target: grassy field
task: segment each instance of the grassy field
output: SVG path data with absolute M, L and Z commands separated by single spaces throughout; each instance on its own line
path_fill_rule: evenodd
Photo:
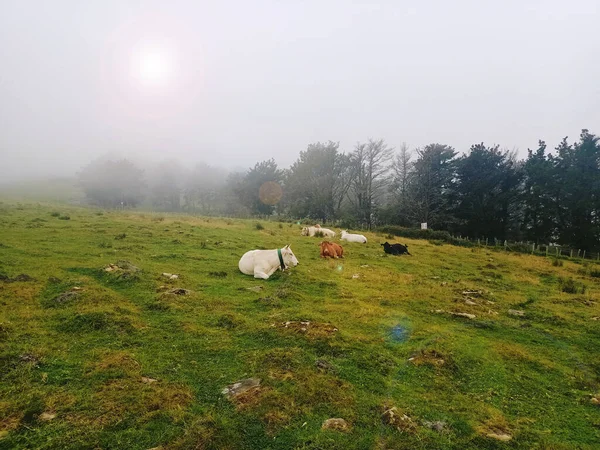
M 497 448 L 600 449 L 600 266 L 589 266 L 479 248 L 469 249 L 405 239 L 413 256 L 386 256 L 379 245 L 386 237 L 368 232 L 369 244 L 345 244 L 345 260 L 320 260 L 317 238 L 301 237 L 299 224 L 249 221 L 105 211 L 58 206 L 0 203 L 0 448 L 107 449 L 493 449 Z M 280 247 L 290 243 L 301 265 L 263 281 L 241 274 L 236 267 L 240 256 L 249 249 Z M 246 378 L 260 378 L 260 385 L 229 399 L 221 390 Z M 324 420 L 341 417 L 348 423 L 345 430 L 321 429 Z M 176 287 L 189 290 L 184 296 L 169 292 Z M 110 263 L 127 270 L 104 271 Z M 165 278 L 164 272 L 180 275 L 175 281 Z

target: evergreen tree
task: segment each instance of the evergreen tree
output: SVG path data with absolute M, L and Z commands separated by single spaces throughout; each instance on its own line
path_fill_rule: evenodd
M 455 157 L 457 153 L 452 147 L 440 144 L 430 144 L 421 149 L 416 150 L 418 157 L 414 164 L 408 187 L 408 208 L 411 218 L 419 223 L 427 222 L 429 228 L 442 229 L 448 229 L 453 221 L 451 214 L 450 193 L 455 175 L 456 161 Z

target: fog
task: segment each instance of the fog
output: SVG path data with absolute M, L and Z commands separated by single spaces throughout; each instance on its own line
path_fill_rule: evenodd
M 435 141 L 452 146 L 462 153 L 479 141 L 517 150 L 521 157 L 542 138 L 553 148 L 566 134 L 575 140 L 583 127 L 597 133 L 600 120 L 600 39 L 598 35 L 598 0 L 503 1 L 354 2 L 340 1 L 166 2 L 106 0 L 92 2 L 3 0 L 0 5 L 0 181 L 73 174 L 90 161 L 106 154 L 146 161 L 176 158 L 190 167 L 201 161 L 226 168 L 244 168 L 271 157 L 286 168 L 311 141 L 340 141 L 340 149 L 349 152 L 357 141 L 380 137 L 396 149 L 405 141 L 412 149 Z

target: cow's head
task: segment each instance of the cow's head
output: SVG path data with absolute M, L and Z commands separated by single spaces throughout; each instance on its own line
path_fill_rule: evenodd
M 298 265 L 298 261 L 291 249 L 289 244 L 282 249 L 281 250 L 283 260 L 286 268 L 290 267 L 294 267 Z
M 391 247 L 389 246 L 391 245 L 387 242 L 386 242 L 382 244 L 379 244 L 385 248 Z
M 309 235 L 309 231 L 308 227 L 303 227 L 302 230 L 301 235 L 303 236 L 307 236 Z

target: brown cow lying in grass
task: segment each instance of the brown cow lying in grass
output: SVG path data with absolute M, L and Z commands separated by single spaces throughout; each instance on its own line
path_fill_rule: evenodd
M 339 244 L 326 241 L 320 242 L 320 253 L 322 258 L 330 257 L 333 258 L 343 258 L 343 248 Z

